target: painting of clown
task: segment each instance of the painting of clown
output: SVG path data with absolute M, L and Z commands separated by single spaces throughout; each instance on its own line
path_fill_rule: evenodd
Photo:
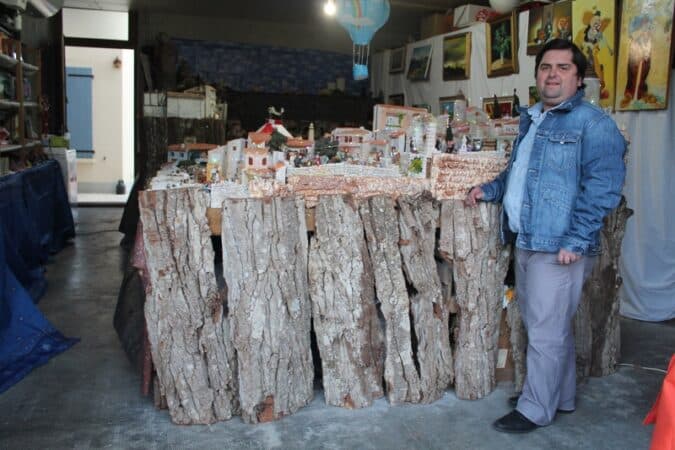
M 573 42 L 582 50 L 588 61 L 585 77 L 588 78 L 596 77 L 600 82 L 600 106 L 607 108 L 613 107 L 615 92 L 615 74 L 616 54 L 615 35 L 615 0 L 596 0 L 592 2 L 573 2 L 573 28 L 576 34 Z

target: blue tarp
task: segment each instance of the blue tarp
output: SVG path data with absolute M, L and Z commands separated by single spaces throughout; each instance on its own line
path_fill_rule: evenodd
M 51 325 L 35 305 L 46 289 L 44 266 L 50 254 L 60 250 L 74 234 L 74 224 L 61 173 L 57 162 L 49 161 L 35 167 L 0 178 L 0 394 L 19 381 L 34 368 L 47 362 L 50 358 L 72 346 L 78 340 L 66 338 Z

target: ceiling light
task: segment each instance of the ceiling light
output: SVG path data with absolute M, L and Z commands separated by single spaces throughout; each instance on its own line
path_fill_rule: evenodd
M 324 4 L 323 9 L 324 13 L 329 16 L 334 16 L 336 13 L 336 6 L 334 1 L 332 0 L 327 0 Z

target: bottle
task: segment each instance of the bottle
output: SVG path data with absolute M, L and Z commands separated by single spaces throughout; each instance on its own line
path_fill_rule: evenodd
M 116 194 L 118 195 L 122 195 L 126 193 L 126 187 L 124 181 L 121 179 L 119 179 L 116 186 Z

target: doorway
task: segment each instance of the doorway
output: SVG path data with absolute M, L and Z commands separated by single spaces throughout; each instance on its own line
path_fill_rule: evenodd
M 77 152 L 78 204 L 95 203 L 124 204 L 134 178 L 134 53 L 132 49 L 66 46 L 65 50 L 67 114 L 68 131 L 71 139 L 71 145 Z

